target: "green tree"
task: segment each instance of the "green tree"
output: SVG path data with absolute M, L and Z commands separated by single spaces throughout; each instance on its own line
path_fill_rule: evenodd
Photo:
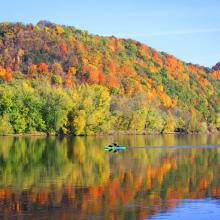
M 108 131 L 110 127 L 109 128 L 110 114 L 109 110 L 110 102 L 110 96 L 108 90 L 102 86 L 96 85 L 81 85 L 74 90 L 72 94 L 72 99 L 73 107 L 68 117 L 69 119 L 69 128 L 76 134 L 93 134 L 99 132 Z
M 168 114 L 165 119 L 165 125 L 164 123 L 163 133 L 170 133 L 175 131 L 176 123 L 175 119 L 174 118 L 171 114 Z
M 42 116 L 46 126 L 46 131 L 49 133 L 55 133 L 60 131 L 61 130 L 66 133 L 65 129 L 65 125 L 67 124 L 67 116 L 70 110 L 72 105 L 70 97 L 63 90 L 59 88 L 55 88 L 51 89 L 51 86 L 40 91 L 41 100 L 42 104 Z
M 0 117 L 0 135 L 9 134 L 13 134 L 14 132 L 12 125 L 10 123 L 9 118 L 6 114 Z

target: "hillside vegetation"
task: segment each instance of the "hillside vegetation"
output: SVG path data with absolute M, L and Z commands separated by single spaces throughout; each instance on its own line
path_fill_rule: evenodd
M 186 63 L 171 55 L 156 50 L 132 39 L 119 39 L 115 37 L 104 37 L 89 34 L 85 31 L 79 30 L 73 27 L 62 26 L 45 21 L 41 21 L 37 25 L 17 23 L 0 23 L 0 133 L 29 133 L 38 132 L 82 135 L 118 132 L 138 133 L 185 132 L 201 132 L 208 131 L 213 132 L 220 128 L 220 69 L 218 64 L 211 69 L 201 66 Z

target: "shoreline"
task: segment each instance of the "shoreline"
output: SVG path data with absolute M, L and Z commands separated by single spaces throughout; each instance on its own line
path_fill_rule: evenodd
M 209 135 L 216 134 L 220 134 L 220 131 L 213 132 L 207 131 L 205 132 L 169 132 L 165 133 L 153 132 L 144 132 L 140 133 L 128 132 L 119 132 L 105 133 L 101 133 L 86 135 L 76 135 L 70 134 L 66 135 L 56 134 L 50 134 L 42 132 L 30 133 L 11 134 L 0 134 L 0 137 L 63 137 L 77 137 L 98 136 L 96 137 L 105 136 L 115 136 L 120 135 L 124 136 L 129 135 L 134 136 L 138 136 L 143 135 L 141 136 L 154 135 L 171 135 L 169 134 L 176 135 L 197 135 L 204 134 Z

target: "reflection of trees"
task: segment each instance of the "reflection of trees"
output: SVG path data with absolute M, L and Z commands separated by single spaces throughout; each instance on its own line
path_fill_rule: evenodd
M 69 169 L 71 164 L 68 162 L 66 154 L 66 149 L 59 146 L 58 142 L 53 139 L 41 139 L 19 138 L 15 138 L 12 143 L 10 147 L 5 145 L 0 148 L 7 148 L 7 153 L 1 155 L 1 159 L 0 162 L 1 166 L 0 171 L 1 181 L 1 185 L 11 185 L 16 188 L 21 189 L 29 187 L 39 187 L 42 183 L 44 187 L 51 179 L 58 178 L 62 179 L 65 175 L 66 171 Z
M 19 189 L 30 187 L 35 187 L 39 188 L 41 184 L 43 188 L 53 180 L 57 184 L 63 181 L 69 182 L 74 185 L 88 185 L 101 183 L 109 176 L 109 163 L 107 163 L 104 152 L 100 149 L 89 147 L 85 148 L 85 140 L 83 140 L 78 137 L 72 140 L 65 139 L 63 140 L 59 140 L 51 138 L 34 139 L 30 138 L 19 138 L 11 139 L 13 138 L 3 139 L 4 144 L 1 145 L 0 158 L 0 182 L 1 186 L 11 185 Z
M 35 210 L 40 208 L 46 212 L 48 207 L 53 210 L 53 215 L 65 219 L 85 219 L 89 216 L 101 215 L 105 218 L 130 219 L 142 219 L 157 213 L 162 210 L 173 208 L 178 204 L 178 199 L 189 198 L 220 197 L 220 176 L 218 171 L 220 163 L 220 150 L 216 148 L 212 149 L 164 149 L 160 148 L 154 149 L 132 149 L 115 154 L 110 154 L 102 150 L 101 146 L 109 142 L 109 138 L 98 138 L 92 137 L 57 140 L 53 138 L 0 138 L 0 213 L 4 213 L 5 219 L 13 212 L 23 212 L 27 210 L 33 218 L 37 219 Z M 140 136 L 130 137 L 117 137 L 119 142 L 125 145 L 136 145 L 140 146 L 149 145 L 184 145 L 190 142 L 187 136 L 185 139 L 179 136 L 153 137 L 144 138 Z M 210 137 L 199 140 L 192 136 L 192 144 L 209 144 Z M 218 137 L 212 138 L 211 143 L 218 143 Z M 133 203 L 129 209 L 124 207 Z M 65 208 L 60 210 L 56 208 L 60 206 Z
M 89 138 L 83 138 L 77 137 L 70 141 L 69 154 L 69 158 L 72 163 L 72 168 L 69 180 L 71 185 L 80 186 L 90 186 L 96 184 L 101 184 L 108 178 L 110 171 L 106 153 L 100 148 L 97 147 L 97 143 L 94 138 L 90 138 L 90 139 L 89 143 L 88 140 Z M 99 145 L 100 147 L 100 142 Z

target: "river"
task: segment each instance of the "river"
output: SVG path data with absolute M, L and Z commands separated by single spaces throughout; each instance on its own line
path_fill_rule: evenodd
M 35 220 L 48 219 L 59 220 L 74 219 L 78 220 L 91 219 L 155 219 L 188 219 L 220 219 L 220 135 L 178 135 L 118 136 L 57 138 L 33 137 L 0 137 L 0 219 L 5 220 L 12 219 L 23 220 L 30 219 Z M 114 153 L 103 150 L 103 146 L 113 142 L 132 147 L 122 151 Z

